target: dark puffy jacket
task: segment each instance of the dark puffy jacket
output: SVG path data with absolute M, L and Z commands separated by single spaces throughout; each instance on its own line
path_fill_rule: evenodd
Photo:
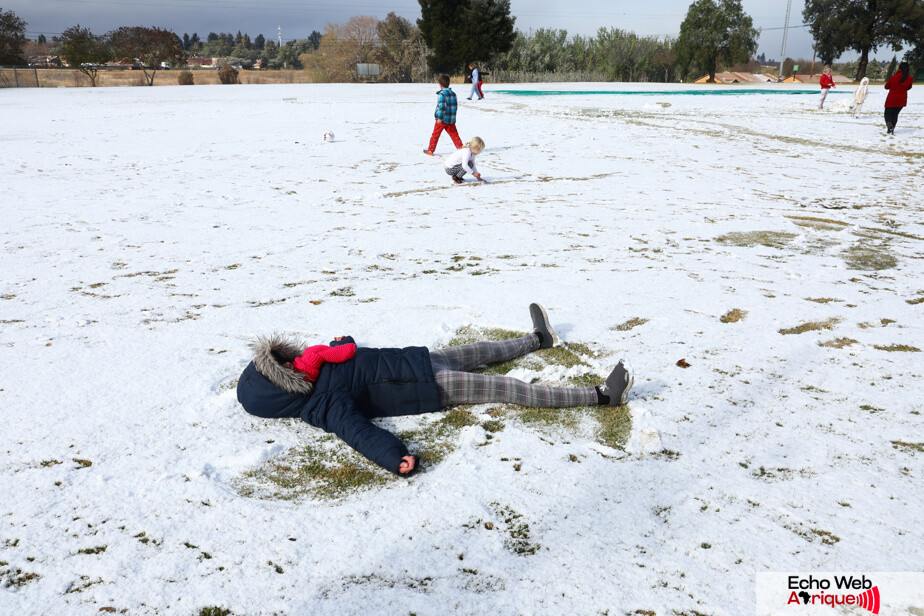
M 255 358 L 245 369 L 238 382 L 237 397 L 248 413 L 267 418 L 298 417 L 314 426 L 335 434 L 368 459 L 396 474 L 403 456 L 410 455 L 405 445 L 391 433 L 373 424 L 370 418 L 417 414 L 438 411 L 440 405 L 428 349 L 424 347 L 390 348 L 357 348 L 354 358 L 342 363 L 326 363 L 322 365 L 318 381 L 312 384 L 304 381 L 302 374 L 281 364 L 300 355 L 305 345 L 275 337 L 259 339 L 254 345 Z M 347 337 L 331 346 L 353 342 L 352 338 Z

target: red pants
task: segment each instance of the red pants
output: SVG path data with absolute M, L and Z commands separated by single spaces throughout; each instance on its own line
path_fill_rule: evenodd
M 484 98 L 484 93 L 483 95 L 482 87 L 483 81 L 479 81 L 477 84 L 477 90 L 480 97 L 480 98 Z
M 437 121 L 434 128 L 429 145 L 428 151 L 431 153 L 435 152 L 435 149 L 439 138 L 443 130 L 447 132 L 457 149 L 463 147 L 463 144 L 458 134 L 455 124 L 447 124 Z

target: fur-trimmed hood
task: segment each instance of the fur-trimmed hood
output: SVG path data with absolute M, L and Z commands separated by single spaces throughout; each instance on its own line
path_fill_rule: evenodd
M 300 340 L 288 339 L 283 334 L 275 333 L 269 336 L 259 336 L 251 345 L 254 355 L 254 366 L 258 372 L 264 376 L 276 386 L 289 393 L 305 395 L 309 395 L 313 392 L 314 384 L 305 380 L 304 375 L 293 368 L 288 368 L 282 365 L 286 362 L 291 362 L 302 354 L 307 345 Z

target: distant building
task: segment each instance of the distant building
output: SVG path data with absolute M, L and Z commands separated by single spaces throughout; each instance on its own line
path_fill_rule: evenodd
M 28 65 L 34 67 L 62 67 L 62 59 L 58 56 L 42 55 L 40 56 L 32 56 L 28 58 Z
M 187 66 L 194 67 L 211 67 L 213 64 L 213 58 L 197 57 L 190 57 L 186 59 Z
M 783 80 L 783 83 L 812 83 L 816 84 L 820 83 L 820 79 L 821 73 L 816 73 L 811 75 L 807 74 L 796 74 Z M 854 81 L 838 73 L 832 73 L 832 78 L 835 84 L 840 83 L 850 83 Z
M 724 84 L 739 83 L 773 83 L 777 81 L 775 77 L 771 75 L 740 72 L 717 72 L 715 75 L 715 82 Z M 706 75 L 694 81 L 697 84 L 703 84 L 708 82 L 710 76 Z

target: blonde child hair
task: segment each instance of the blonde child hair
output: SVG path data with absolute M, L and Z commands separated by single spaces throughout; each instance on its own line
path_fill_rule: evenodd
M 473 154 L 479 154 L 483 151 L 485 147 L 485 143 L 481 138 L 476 136 L 464 145 L 469 148 Z

